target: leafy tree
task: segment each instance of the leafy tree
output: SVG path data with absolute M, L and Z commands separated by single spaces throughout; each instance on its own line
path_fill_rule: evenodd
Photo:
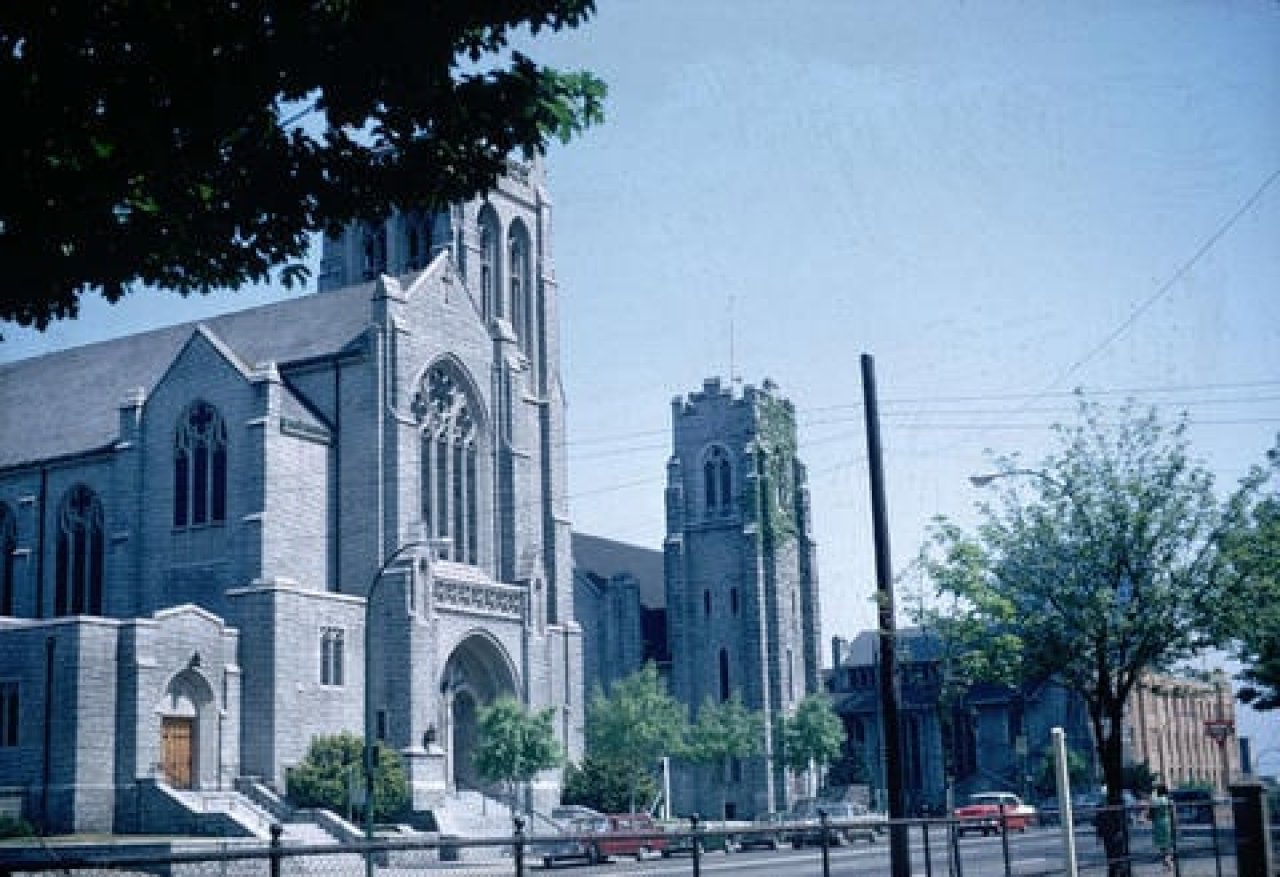
M 827 785 L 834 787 L 842 787 L 872 783 L 872 777 L 867 765 L 865 748 L 846 745 L 838 758 L 830 764 L 827 776 Z
M 1040 760 L 1032 781 L 1036 792 L 1041 795 L 1055 795 L 1057 790 L 1056 769 L 1056 762 L 1052 751 L 1046 751 Z M 1088 761 L 1082 753 L 1068 748 L 1066 754 L 1068 777 L 1072 790 L 1078 790 L 1085 786 L 1089 779 L 1089 768 Z
M 290 771 L 287 778 L 287 796 L 294 805 L 301 807 L 321 807 L 343 813 L 348 807 L 350 783 L 354 781 L 356 788 L 362 791 L 365 787 L 363 738 L 350 732 L 334 735 L 320 735 L 312 738 L 303 761 Z M 379 741 L 375 746 L 374 818 L 380 820 L 391 819 L 403 812 L 409 801 L 407 779 L 399 755 Z
M 1145 761 L 1136 762 L 1125 765 L 1125 787 L 1139 797 L 1149 797 L 1153 790 L 1156 782 L 1156 775 L 1151 769 L 1149 763 Z
M 601 812 L 614 813 L 635 810 L 634 800 L 649 801 L 654 799 L 658 792 L 658 784 L 649 770 L 613 762 L 588 755 L 580 765 L 569 765 L 566 773 L 562 799 L 565 804 L 577 804 L 590 807 Z
M 1129 404 L 1110 422 L 1098 406 L 1081 401 L 1079 423 L 1055 427 L 1060 447 L 1035 468 L 1024 468 L 1016 458 L 998 459 L 1000 493 L 993 502 L 979 504 L 980 524 L 973 535 L 944 520 L 937 523 L 932 544 L 926 550 L 926 567 L 940 594 L 954 600 L 955 612 L 937 620 L 938 627 L 984 657 L 983 675 L 1014 680 L 1053 677 L 1086 702 L 1110 803 L 1121 804 L 1124 785 L 1122 723 L 1128 698 L 1146 670 L 1167 668 L 1221 639 L 1214 620 L 1238 598 L 1239 590 L 1223 572 L 1222 537 L 1239 527 L 1243 496 L 1258 486 L 1247 482 L 1233 501 L 1222 503 L 1215 496 L 1212 476 L 1189 457 L 1185 417 L 1169 428 L 1152 411 L 1138 412 Z M 1124 872 L 1126 839 L 1119 825 L 1102 830 L 1114 871 Z
M 510 46 L 512 38 L 582 25 L 594 11 L 595 0 L 463 0 L 362 2 L 146 3 L 135 0 L 91 0 L 68 4 L 11 3 L 0 12 L 0 104 L 6 117 L 22 121 L 0 141 L 0 163 L 8 172 L 0 204 L 0 318 L 38 327 L 76 314 L 80 295 L 95 290 L 113 302 L 140 284 L 200 293 L 266 279 L 270 268 L 287 265 L 281 279 L 289 287 L 306 277 L 301 264 L 311 234 L 403 209 L 440 207 L 491 188 L 515 152 L 529 158 L 601 121 L 605 86 L 591 74 L 546 68 Z
M 782 717 L 780 737 L 782 745 L 781 760 L 786 766 L 796 772 L 806 771 L 815 765 L 819 769 L 837 758 L 841 751 L 845 737 L 843 725 L 824 695 L 811 694 L 802 699 L 792 715 Z
M 1221 616 L 1224 635 L 1234 640 L 1238 657 L 1242 664 L 1240 699 L 1258 710 L 1280 709 L 1280 493 L 1273 490 L 1248 509 L 1246 525 L 1226 539 L 1226 553 L 1234 572 L 1240 579 L 1243 594 L 1232 612 Z M 1270 450 L 1268 457 L 1272 475 L 1280 468 L 1280 447 Z
M 736 692 L 726 701 L 718 702 L 708 696 L 699 709 L 695 722 L 688 732 L 684 758 L 697 764 L 725 766 L 731 759 L 742 759 L 758 754 L 762 748 L 764 721 L 762 714 L 748 709 Z M 725 812 L 726 784 L 718 783 L 721 794 L 721 815 Z
M 592 757 L 620 766 L 633 781 L 628 809 L 634 810 L 639 791 L 638 777 L 653 770 L 662 756 L 679 756 L 682 752 L 687 726 L 685 708 L 668 693 L 654 664 L 650 662 L 631 675 L 614 683 L 608 695 L 597 689 L 587 707 L 587 747 Z
M 548 708 L 531 714 L 521 702 L 510 697 L 501 697 L 480 711 L 478 718 L 478 741 L 473 754 L 473 764 L 484 779 L 505 785 L 514 809 L 518 784 L 530 782 L 540 771 L 558 766 L 562 761 L 562 752 L 553 732 L 554 708 Z

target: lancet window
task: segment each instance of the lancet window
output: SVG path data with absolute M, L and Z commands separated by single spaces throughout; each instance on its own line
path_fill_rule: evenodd
M 449 540 L 448 556 L 453 560 L 473 564 L 478 562 L 479 494 L 477 458 L 478 426 L 475 409 L 462 383 L 448 366 L 441 364 L 429 369 L 415 406 L 422 420 L 421 452 L 422 516 L 432 537 Z
M 703 466 L 704 494 L 707 513 L 728 514 L 731 509 L 732 485 L 732 467 L 727 453 L 723 447 L 715 446 L 707 453 Z
M 102 611 L 105 558 L 103 507 L 97 495 L 85 485 L 77 485 L 66 493 L 59 508 L 55 569 L 56 584 L 55 615 L 89 614 L 100 615 Z
M 486 206 L 481 212 L 479 219 L 480 243 L 480 282 L 483 313 L 486 319 L 492 316 L 504 316 L 504 311 L 498 289 L 499 234 L 497 220 L 491 208 Z
M 10 616 L 14 614 L 15 593 L 15 583 L 16 517 L 7 505 L 0 503 L 0 615 Z
M 215 407 L 203 401 L 197 401 L 188 407 L 177 427 L 175 438 L 174 465 L 174 504 L 173 521 L 175 528 L 225 522 L 227 491 L 227 436 L 225 423 Z

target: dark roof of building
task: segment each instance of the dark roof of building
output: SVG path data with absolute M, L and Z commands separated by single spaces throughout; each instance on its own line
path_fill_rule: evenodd
M 638 583 L 640 600 L 643 607 L 652 609 L 665 607 L 665 586 L 663 553 L 657 550 L 582 533 L 574 532 L 572 536 L 572 549 L 575 567 L 606 579 L 612 576 L 626 573 L 632 575 Z
M 910 662 L 930 662 L 941 658 L 941 643 L 937 636 L 915 627 L 898 629 L 897 634 L 895 657 L 899 663 Z M 847 644 L 840 666 L 850 667 L 869 666 L 879 662 L 879 631 L 863 631 Z
M 180 352 L 201 327 L 246 369 L 268 361 L 282 365 L 340 351 L 358 337 L 371 322 L 370 301 L 376 285 L 370 283 L 330 292 L 312 294 L 194 322 L 185 323 L 0 365 L 0 468 L 87 452 L 106 446 L 118 437 L 120 404 L 139 389 L 145 397 L 153 391 Z M 303 419 L 303 408 L 286 399 L 286 413 Z

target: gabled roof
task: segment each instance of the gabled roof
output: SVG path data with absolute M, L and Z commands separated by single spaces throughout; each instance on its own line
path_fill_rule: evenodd
M 250 368 L 265 362 L 286 364 L 339 352 L 358 339 L 371 322 L 370 301 L 376 289 L 373 282 L 330 292 L 312 294 L 199 321 L 190 322 L 0 365 L 0 468 L 38 462 L 106 447 L 118 437 L 120 403 L 138 389 L 148 398 L 199 326 Z M 301 405 L 291 409 L 303 417 Z

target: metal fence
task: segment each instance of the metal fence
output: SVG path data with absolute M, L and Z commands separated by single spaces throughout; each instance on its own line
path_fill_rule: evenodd
M 887 873 L 892 835 L 909 850 L 912 874 L 921 877 L 1021 877 L 1066 874 L 1066 832 L 1062 825 L 1038 825 L 991 833 L 956 831 L 962 824 L 948 818 L 846 823 L 823 818 L 819 822 L 758 824 L 685 822 L 651 834 L 529 834 L 517 819 L 508 838 L 468 839 L 422 834 L 339 845 L 297 845 L 284 842 L 276 828 L 272 843 L 226 841 L 211 843 L 177 840 L 132 844 L 0 846 L 0 876 L 57 873 L 82 877 L 98 874 L 167 877 L 391 877 L 423 877 L 435 873 L 463 876 L 544 874 L 565 867 L 575 877 L 603 874 L 684 875 L 758 873 L 765 877 L 788 875 L 879 875 Z M 1141 811 L 1103 808 L 1077 813 L 1072 837 L 1080 875 L 1103 875 L 1122 862 L 1133 875 L 1173 875 L 1177 877 L 1244 877 L 1252 872 L 1238 867 L 1235 834 L 1228 807 L 1209 808 L 1207 822 L 1177 824 L 1168 869 L 1152 843 L 1150 826 Z M 1113 829 L 1122 832 L 1124 856 L 1108 858 L 1100 832 Z

